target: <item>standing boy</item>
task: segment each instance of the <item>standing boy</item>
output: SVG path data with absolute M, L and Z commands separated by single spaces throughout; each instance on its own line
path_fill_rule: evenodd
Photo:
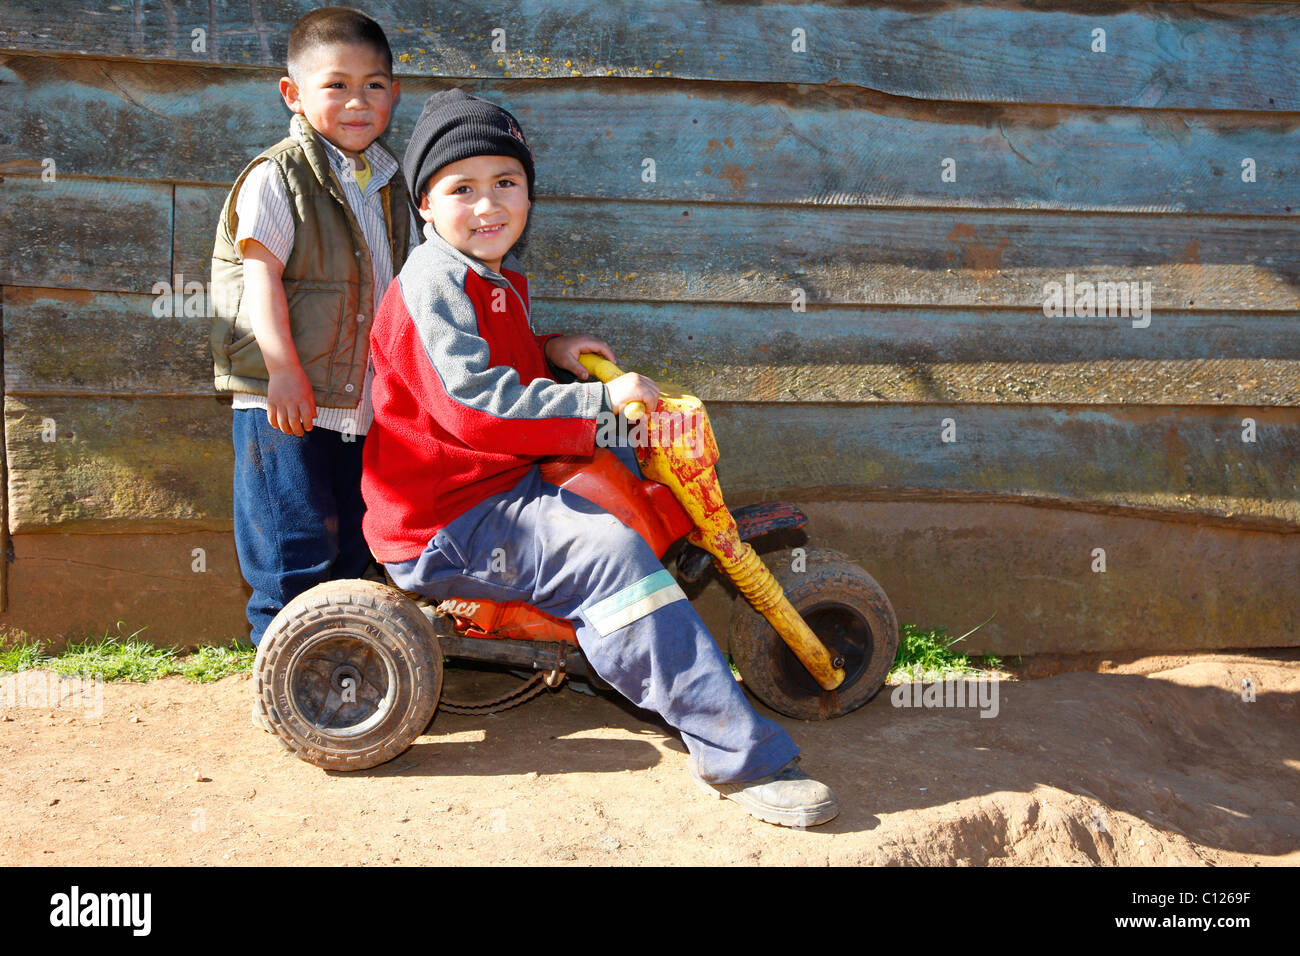
M 372 334 L 375 421 L 365 451 L 366 538 L 399 587 L 439 600 L 450 596 L 526 602 L 573 622 L 580 647 L 597 674 L 634 703 L 660 714 L 683 734 L 695 780 L 768 822 L 797 826 L 825 823 L 838 812 L 833 794 L 797 768 L 798 747 L 779 725 L 758 715 L 738 687 L 720 650 L 674 579 L 640 536 L 593 503 L 542 480 L 537 463 L 542 456 L 593 454 L 597 415 L 640 400 L 653 410 L 659 394 L 654 383 L 630 372 L 605 385 L 589 379 L 577 356 L 586 351 L 614 358 L 607 345 L 589 336 L 536 336 L 530 328 L 528 282 L 511 251 L 525 230 L 534 193 L 533 156 L 514 117 L 502 108 L 453 88 L 428 98 L 402 163 L 425 225 L 425 236 L 383 298 Z M 547 363 L 573 372 L 581 381 L 558 385 Z
M 246 608 L 253 644 L 260 644 L 265 628 L 287 601 L 322 581 L 362 576 L 372 559 L 360 529 L 364 507 L 360 491 L 363 440 L 371 424 L 369 336 L 374 309 L 405 255 L 416 228 L 397 161 L 379 142 L 399 90 L 385 33 L 370 17 L 349 8 L 327 6 L 304 15 L 289 33 L 288 75 L 279 80 L 279 91 L 293 113 L 289 136 L 256 157 L 235 182 L 224 204 L 213 254 L 213 296 L 217 310 L 211 333 L 216 389 L 233 392 L 234 536 L 241 570 L 253 593 Z

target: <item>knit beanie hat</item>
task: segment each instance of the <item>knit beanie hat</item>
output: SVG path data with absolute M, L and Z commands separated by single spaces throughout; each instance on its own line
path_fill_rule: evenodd
M 441 166 L 478 155 L 505 155 L 517 157 L 526 171 L 529 201 L 534 198 L 534 165 L 531 151 L 514 116 L 506 109 L 456 88 L 433 93 L 426 101 L 414 128 L 403 159 L 403 170 L 411 196 L 418 206 L 425 183 Z

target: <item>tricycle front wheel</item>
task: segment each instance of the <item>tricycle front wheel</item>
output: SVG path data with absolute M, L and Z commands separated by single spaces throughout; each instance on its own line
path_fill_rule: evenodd
M 899 632 L 896 615 L 883 589 L 869 574 L 843 554 L 829 549 L 798 549 L 775 552 L 763 558 L 794 607 L 835 658 L 842 658 L 845 680 L 835 691 L 824 691 L 776 633 L 772 626 L 743 599 L 737 600 L 729 623 L 729 647 L 746 688 L 779 714 L 816 721 L 846 714 L 860 707 L 880 690 L 897 655 Z

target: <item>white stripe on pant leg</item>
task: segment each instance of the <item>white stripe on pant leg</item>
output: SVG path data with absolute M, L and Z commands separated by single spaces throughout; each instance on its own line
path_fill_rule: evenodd
M 687 599 L 685 594 L 668 571 L 663 570 L 640 581 L 587 609 L 584 614 L 592 627 L 603 637 L 637 620 L 670 603 Z

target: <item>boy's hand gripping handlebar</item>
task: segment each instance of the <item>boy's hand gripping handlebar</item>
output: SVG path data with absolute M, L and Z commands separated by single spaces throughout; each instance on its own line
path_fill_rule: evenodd
M 687 537 L 692 543 L 708 551 L 749 602 L 771 625 L 823 689 L 831 692 L 844 681 L 843 661 L 833 657 L 795 610 L 776 581 L 750 545 L 741 539 L 734 519 L 724 503 L 714 467 L 720 455 L 703 404 L 697 397 L 662 388 L 650 431 L 653 438 L 637 452 L 645 476 L 669 487 L 697 527 Z M 615 365 L 596 353 L 582 353 L 578 359 L 599 381 L 608 382 L 624 373 Z M 643 418 L 647 412 L 642 402 L 633 402 L 623 410 L 629 421 Z M 665 432 L 673 439 L 666 443 Z
M 580 353 L 579 360 L 590 373 L 603 383 L 607 383 L 623 374 L 622 369 L 595 352 Z M 629 421 L 635 421 L 645 417 L 647 411 L 643 402 L 635 401 L 627 404 L 622 412 Z

